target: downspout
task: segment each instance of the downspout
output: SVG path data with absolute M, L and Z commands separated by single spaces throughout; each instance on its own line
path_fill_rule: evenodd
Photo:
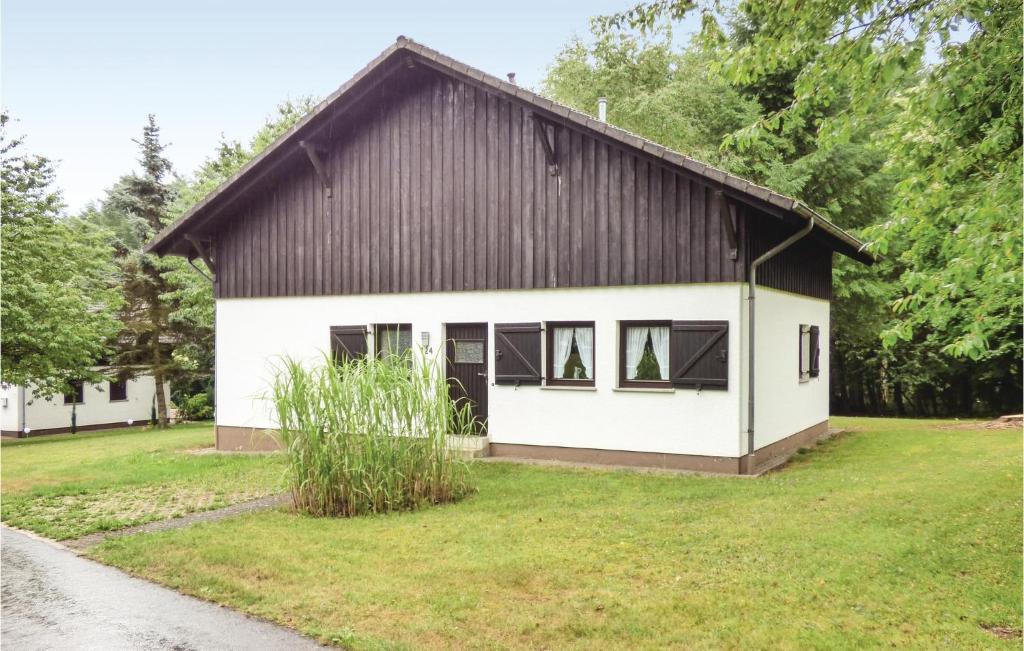
M 756 277 L 757 269 L 764 263 L 773 258 L 810 233 L 816 222 L 814 215 L 809 215 L 807 225 L 794 234 L 751 262 L 748 283 L 748 387 L 747 445 L 748 452 L 744 474 L 753 474 L 754 470 L 755 441 L 754 436 L 755 394 L 755 315 Z
M 18 437 L 21 438 L 26 436 L 25 429 L 27 425 L 26 404 L 26 390 L 23 385 L 19 385 L 18 389 L 19 409 L 20 418 L 19 419 L 19 430 Z

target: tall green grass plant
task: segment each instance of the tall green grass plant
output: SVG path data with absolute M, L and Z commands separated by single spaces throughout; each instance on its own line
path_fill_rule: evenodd
M 369 358 L 338 364 L 325 355 L 322 363 L 310 365 L 285 357 L 274 371 L 271 394 L 288 460 L 288 479 L 297 509 L 316 516 L 349 516 L 413 509 L 423 505 L 456 501 L 472 490 L 467 465 L 449 443 L 452 435 L 473 434 L 473 418 L 468 404 L 458 405 L 450 398 L 442 360 L 419 353 L 378 359 Z

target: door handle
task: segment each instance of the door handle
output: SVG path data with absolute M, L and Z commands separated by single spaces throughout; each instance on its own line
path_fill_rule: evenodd
M 485 372 L 479 372 L 476 374 L 480 377 L 484 377 L 485 378 L 489 375 Z

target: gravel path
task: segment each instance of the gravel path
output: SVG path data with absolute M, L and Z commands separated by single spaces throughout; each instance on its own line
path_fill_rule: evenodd
M 290 503 L 292 497 L 287 493 L 282 493 L 214 510 L 194 513 L 177 518 L 156 521 L 136 526 L 108 532 L 101 532 L 87 535 L 77 539 L 61 543 L 70 549 L 78 551 L 83 550 L 104 540 L 111 538 L 150 532 L 162 531 L 182 528 L 203 522 L 212 522 L 246 513 L 278 507 Z
M 65 649 L 172 649 L 177 650 L 320 649 L 318 644 L 291 631 L 129 576 L 117 570 L 78 556 L 54 543 L 22 534 L 0 526 L 0 567 L 3 577 L 0 604 L 0 644 L 6 650 Z

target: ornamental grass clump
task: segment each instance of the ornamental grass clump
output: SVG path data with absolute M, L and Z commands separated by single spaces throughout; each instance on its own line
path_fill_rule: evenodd
M 318 516 L 347 516 L 405 510 L 458 500 L 471 490 L 467 465 L 449 443 L 452 435 L 473 434 L 474 426 L 469 404 L 457 405 L 450 397 L 442 363 L 421 353 L 414 362 L 409 354 L 381 359 L 367 359 L 338 364 L 329 358 L 314 367 L 287 358 L 279 365 L 273 379 L 271 395 L 288 459 L 288 478 L 295 505 L 301 511 Z

